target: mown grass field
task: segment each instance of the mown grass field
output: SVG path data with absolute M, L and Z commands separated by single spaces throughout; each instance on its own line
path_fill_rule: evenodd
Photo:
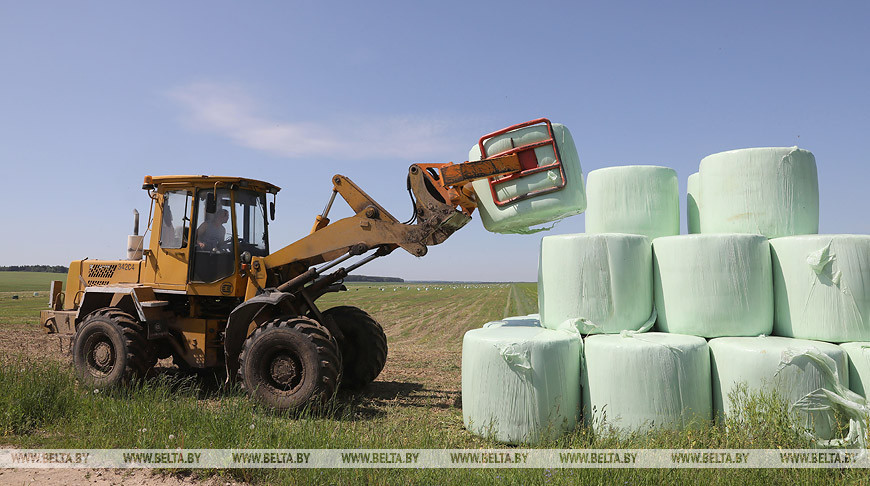
M 67 275 L 60 273 L 34 272 L 16 272 L 0 271 L 0 292 L 35 292 L 33 291 L 48 292 L 51 280 L 58 280 L 66 282 Z
M 67 359 L 54 339 L 38 329 L 38 312 L 47 298 L 25 294 L 13 302 L 9 293 L 0 293 L 0 416 L 0 440 L 5 446 L 43 448 L 460 448 L 502 448 L 507 446 L 471 435 L 463 428 L 461 408 L 461 343 L 464 332 L 500 317 L 536 312 L 536 284 L 514 284 L 353 284 L 347 292 L 327 296 L 319 302 L 326 308 L 337 304 L 363 307 L 384 324 L 390 348 L 387 365 L 377 381 L 358 394 L 341 393 L 327 414 L 280 414 L 254 406 L 239 389 L 220 390 L 207 380 L 183 377 L 166 368 L 142 385 L 114 394 L 77 387 Z M 657 485 L 678 482 L 719 484 L 822 483 L 837 481 L 868 483 L 870 474 L 859 470 L 718 470 L 540 469 L 518 470 L 482 469 L 412 470 L 384 469 L 325 470 L 255 470 L 194 471 L 203 477 L 218 474 L 257 484 L 551 484 L 608 483 Z M 748 397 L 742 414 L 726 423 L 682 431 L 657 430 L 626 436 L 595 434 L 581 426 L 571 434 L 536 447 L 579 448 L 804 448 L 810 444 L 792 427 L 786 408 L 773 397 Z

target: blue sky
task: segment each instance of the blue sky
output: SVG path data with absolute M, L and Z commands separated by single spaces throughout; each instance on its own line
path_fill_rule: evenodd
M 584 172 L 613 165 L 654 164 L 675 168 L 682 186 L 704 156 L 724 150 L 758 146 L 799 146 L 815 153 L 819 170 L 822 233 L 870 233 L 867 154 L 863 145 L 870 127 L 870 29 L 866 29 L 870 8 L 863 2 L 227 2 L 0 2 L 0 165 L 3 169 L 1 264 L 66 264 L 75 258 L 121 258 L 131 228 L 133 207 L 147 215 L 149 200 L 140 188 L 143 175 L 186 174 L 237 175 L 268 180 L 284 188 L 278 198 L 278 218 L 270 228 L 273 250 L 305 235 L 330 194 L 332 173 L 348 175 L 401 220 L 411 215 L 404 180 L 410 162 L 462 162 L 479 135 L 541 115 L 569 126 L 577 145 Z M 477 220 L 420 259 L 398 252 L 363 269 L 362 273 L 399 276 L 411 279 L 535 280 L 540 235 L 508 236 L 487 233 Z M 583 232 L 582 215 L 563 220 L 550 234 Z

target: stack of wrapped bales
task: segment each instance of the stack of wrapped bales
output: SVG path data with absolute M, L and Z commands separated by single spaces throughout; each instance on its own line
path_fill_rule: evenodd
M 534 443 L 560 435 L 574 428 L 580 414 L 580 365 L 582 340 L 579 334 L 542 327 L 540 315 L 531 315 L 505 319 L 485 324 L 483 328 L 470 331 L 464 336 L 462 354 L 462 403 L 464 424 L 471 432 L 508 443 Z M 470 151 L 469 160 L 516 153 L 523 162 L 523 172 L 509 177 L 494 177 L 473 182 L 482 221 L 487 230 L 499 233 L 532 233 L 540 230 L 531 227 L 583 212 L 586 207 L 586 197 L 579 158 L 570 132 L 562 125 L 546 121 L 527 124 L 483 137 Z
M 729 394 L 741 382 L 751 391 L 775 391 L 792 404 L 821 388 L 834 392 L 848 387 L 862 396 L 870 385 L 870 236 L 818 234 L 818 188 L 815 159 L 810 152 L 796 148 L 761 148 L 730 151 L 703 158 L 698 173 L 690 175 L 687 191 L 689 235 L 678 236 L 679 214 L 677 178 L 673 170 L 655 166 L 614 167 L 590 172 L 585 189 L 588 202 L 586 234 L 546 236 L 541 242 L 538 282 L 540 315 L 489 325 L 503 332 L 520 327 L 538 334 L 546 332 L 556 342 L 571 342 L 567 336 L 582 337 L 578 386 L 571 367 L 542 370 L 529 360 L 531 370 L 552 377 L 567 369 L 569 385 L 583 387 L 576 403 L 566 388 L 556 394 L 570 399 L 593 429 L 639 430 L 648 427 L 684 427 L 734 411 Z M 519 434 L 509 426 L 501 436 L 511 440 L 536 440 L 551 432 L 571 428 L 562 415 L 551 416 L 553 407 L 564 407 L 566 401 L 553 399 L 549 378 L 539 378 L 538 396 L 549 396 L 546 406 L 506 410 L 500 404 L 527 401 L 528 389 L 511 401 L 511 390 L 488 383 L 493 399 L 488 412 L 465 407 L 466 395 L 479 404 L 483 388 L 475 389 L 467 379 L 491 365 L 466 364 L 465 355 L 483 356 L 466 338 L 463 350 L 463 410 L 468 428 L 482 434 L 481 423 L 491 425 L 506 417 L 517 417 L 529 424 Z M 837 435 L 829 410 L 804 412 L 804 425 L 824 440 Z M 491 362 L 511 360 L 495 354 Z M 482 329 L 468 332 L 475 341 Z M 521 343 L 512 334 L 511 346 Z M 556 366 L 540 360 L 540 367 Z

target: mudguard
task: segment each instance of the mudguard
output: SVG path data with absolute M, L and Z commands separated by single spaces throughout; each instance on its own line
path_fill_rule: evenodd
M 264 309 L 280 308 L 282 303 L 293 299 L 293 295 L 289 293 L 268 290 L 244 302 L 232 310 L 228 319 L 224 337 L 225 359 L 227 374 L 227 384 L 235 379 L 239 366 L 239 358 L 244 342 L 248 335 L 248 329 L 250 325 Z

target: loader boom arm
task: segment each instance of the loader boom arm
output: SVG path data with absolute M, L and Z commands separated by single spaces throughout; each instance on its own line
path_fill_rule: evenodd
M 377 247 L 383 255 L 397 248 L 401 248 L 418 257 L 426 255 L 428 246 L 440 244 L 469 221 L 476 206 L 476 199 L 470 185 L 473 180 L 518 172 L 521 165 L 516 154 L 473 162 L 411 165 L 408 171 L 408 186 L 415 202 L 415 214 L 411 222 L 401 223 L 363 190 L 344 175 L 333 176 L 333 193 L 323 213 L 317 216 L 311 233 L 262 259 L 264 266 L 277 274 L 269 283 L 278 285 L 298 276 L 313 266 L 332 261 L 347 255 L 360 255 Z M 354 215 L 331 223 L 328 214 L 336 195 L 340 195 L 354 211 Z

